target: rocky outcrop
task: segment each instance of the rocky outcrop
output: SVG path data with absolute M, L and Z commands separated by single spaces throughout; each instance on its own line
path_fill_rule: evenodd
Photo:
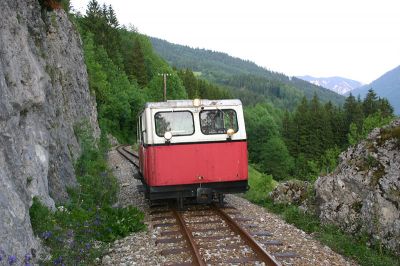
M 76 184 L 73 162 L 79 155 L 80 149 L 74 131 L 74 125 L 86 120 L 98 136 L 99 132 L 96 109 L 93 98 L 90 94 L 80 38 L 64 11 L 58 10 L 51 12 L 42 10 L 37 0 L 16 1 L 12 0 L 2 0 L 0 6 L 0 248 L 7 254 L 22 256 L 39 246 L 32 232 L 29 215 L 29 209 L 33 196 L 39 196 L 47 206 L 54 206 L 54 200 L 61 201 L 67 198 L 66 187 Z
M 351 147 L 340 155 L 340 162 L 334 173 L 319 178 L 315 184 L 317 209 L 320 219 L 325 222 L 336 224 L 349 233 L 366 232 L 378 243 L 400 254 L 400 119 L 381 129 L 377 128 L 371 132 L 367 139 L 356 146 Z
M 274 203 L 289 204 L 294 204 L 299 205 L 303 203 L 307 199 L 308 193 L 308 189 L 311 187 L 309 183 L 305 181 L 295 180 L 290 180 L 278 184 L 275 188 L 270 194 L 271 199 L 273 199 Z

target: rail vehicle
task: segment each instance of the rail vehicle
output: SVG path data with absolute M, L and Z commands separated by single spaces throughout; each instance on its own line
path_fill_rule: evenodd
M 241 100 L 214 100 L 196 99 L 194 100 L 169 100 L 165 102 L 148 102 L 138 117 L 138 126 L 137 130 L 139 149 L 139 173 L 143 184 L 146 197 L 152 201 L 166 199 L 177 199 L 179 206 L 183 206 L 183 201 L 189 199 L 201 203 L 209 203 L 213 201 L 223 203 L 224 193 L 240 193 L 248 190 L 248 166 L 246 132 Z

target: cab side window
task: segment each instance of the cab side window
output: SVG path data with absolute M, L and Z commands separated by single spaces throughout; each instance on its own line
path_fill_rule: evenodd
M 215 110 L 204 110 L 200 112 L 200 124 L 202 133 L 206 135 L 217 134 L 225 134 L 228 129 L 232 129 L 236 132 L 238 131 L 238 127 L 237 116 L 235 110 L 231 109 L 219 109 Z
M 177 111 L 173 112 L 159 112 L 155 114 L 155 127 L 157 136 L 162 137 L 164 136 L 164 133 L 168 131 L 172 133 L 173 136 L 186 136 L 194 134 L 194 123 L 193 114 L 189 111 Z

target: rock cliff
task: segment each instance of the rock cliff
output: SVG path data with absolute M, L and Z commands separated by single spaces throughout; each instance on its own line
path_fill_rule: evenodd
M 97 136 L 99 134 L 95 102 L 89 91 L 86 68 L 84 62 L 81 39 L 63 10 L 43 11 L 37 0 L 2 0 L 0 4 L 0 247 L 5 253 L 20 256 L 30 252 L 31 248 L 37 249 L 39 245 L 32 232 L 29 215 L 29 209 L 33 196 L 38 196 L 50 207 L 54 206 L 54 202 L 65 200 L 67 196 L 65 187 L 76 184 L 73 162 L 79 156 L 80 148 L 74 133 L 74 125 L 87 120 Z
M 340 162 L 335 172 L 327 176 L 320 177 L 315 184 L 317 205 L 319 216 L 322 221 L 336 224 L 346 231 L 351 233 L 366 232 L 374 239 L 376 244 L 381 244 L 400 255 L 400 119 L 397 119 L 388 126 L 381 129 L 377 128 L 370 133 L 367 139 L 356 146 L 351 147 L 340 155 Z

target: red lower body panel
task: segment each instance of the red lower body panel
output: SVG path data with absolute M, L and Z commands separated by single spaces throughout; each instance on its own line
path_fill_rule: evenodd
M 205 143 L 183 144 L 141 147 L 140 156 L 141 172 L 147 185 L 151 187 L 156 186 L 166 186 L 192 184 L 239 181 L 248 180 L 247 144 L 246 141 L 225 141 L 227 142 Z

